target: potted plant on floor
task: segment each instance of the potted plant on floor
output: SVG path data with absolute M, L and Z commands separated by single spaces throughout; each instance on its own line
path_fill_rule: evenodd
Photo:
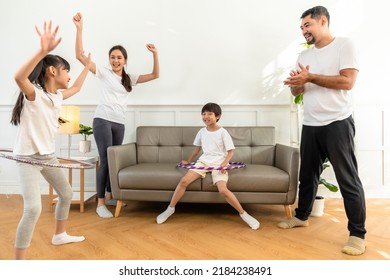
M 83 136 L 83 140 L 80 141 L 79 146 L 79 151 L 85 154 L 91 151 L 91 141 L 87 139 L 89 135 L 93 134 L 93 130 L 92 127 L 81 124 L 79 126 L 79 133 Z
M 314 201 L 312 210 L 311 215 L 312 216 L 318 217 L 323 215 L 324 204 L 325 202 L 325 197 L 318 195 L 316 195 L 315 201 Z M 332 192 L 336 192 L 340 189 L 335 185 L 329 182 L 325 179 L 322 177 L 320 177 L 319 184 L 324 186 L 329 190 Z M 323 170 L 331 166 L 327 157 L 323 164 Z

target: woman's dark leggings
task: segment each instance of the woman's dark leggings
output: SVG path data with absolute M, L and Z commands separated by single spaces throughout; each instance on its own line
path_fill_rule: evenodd
M 98 118 L 94 118 L 93 123 L 93 134 L 97 145 L 99 156 L 99 167 L 97 177 L 97 198 L 104 198 L 106 191 L 111 193 L 111 186 L 110 182 L 108 165 L 107 150 L 108 147 L 122 144 L 124 137 L 125 128 L 124 124 L 121 124 L 113 122 Z

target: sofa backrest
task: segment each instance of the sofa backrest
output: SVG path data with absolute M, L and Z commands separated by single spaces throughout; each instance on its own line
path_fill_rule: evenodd
M 137 157 L 138 163 L 177 163 L 184 159 L 187 159 L 194 147 L 193 142 L 197 132 L 203 127 L 197 126 L 139 126 L 136 133 Z M 224 127 L 230 134 L 236 147 L 232 161 L 244 162 L 248 164 L 255 164 L 274 165 L 275 145 L 275 127 L 264 126 L 262 127 Z

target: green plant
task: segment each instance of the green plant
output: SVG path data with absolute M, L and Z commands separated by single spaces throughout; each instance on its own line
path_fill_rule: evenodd
M 297 95 L 294 98 L 294 104 L 298 105 L 302 105 L 303 103 L 303 93 L 301 93 Z M 306 43 L 308 42 L 305 42 L 300 44 L 306 48 L 309 48 L 313 45 Z
M 93 130 L 92 127 L 81 124 L 79 126 L 79 133 L 83 136 L 85 141 L 86 141 L 89 135 L 93 134 Z
M 339 190 L 338 186 L 335 185 L 325 180 L 324 178 L 320 177 L 319 183 L 321 186 L 321 184 L 325 186 L 327 188 L 332 192 L 337 192 Z M 324 170 L 330 166 L 328 158 L 327 157 L 323 164 L 323 170 Z

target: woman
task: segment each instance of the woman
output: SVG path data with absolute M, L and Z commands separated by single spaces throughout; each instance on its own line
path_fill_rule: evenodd
M 133 86 L 139 83 L 143 83 L 159 78 L 159 67 L 158 54 L 157 50 L 153 44 L 147 44 L 146 47 L 153 55 L 154 64 L 152 72 L 148 74 L 138 75 L 129 75 L 124 68 L 127 62 L 127 52 L 122 46 L 118 45 L 112 47 L 109 51 L 109 59 L 110 67 L 103 67 L 92 62 L 90 70 L 101 82 L 101 96 L 94 116 L 93 125 L 94 136 L 97 146 L 99 154 L 99 168 L 97 178 L 97 192 L 98 202 L 96 211 L 99 216 L 103 218 L 113 218 L 112 213 L 107 209 L 106 205 L 116 205 L 116 201 L 112 199 L 108 169 L 107 148 L 114 145 L 121 145 L 123 140 L 125 129 L 125 116 L 128 98 Z M 84 66 L 88 58 L 83 53 L 82 33 L 83 25 L 83 19 L 81 14 L 77 13 L 72 19 L 77 29 L 76 38 L 76 57 Z

